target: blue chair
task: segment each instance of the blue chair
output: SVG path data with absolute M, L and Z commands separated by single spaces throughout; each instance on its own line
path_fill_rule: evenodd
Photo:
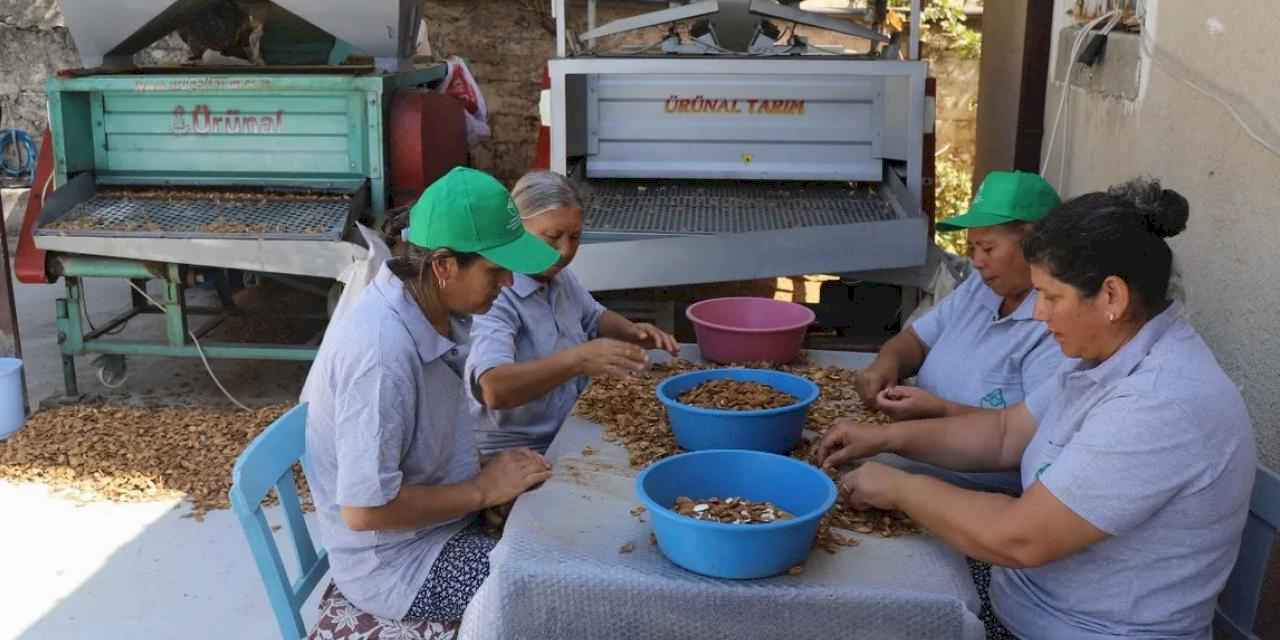
M 306 404 L 292 409 L 274 422 L 241 453 L 234 466 L 230 501 L 245 533 L 282 635 L 287 640 L 306 637 L 307 632 L 300 614 L 301 608 L 329 568 L 327 552 L 316 550 L 308 531 L 295 485 L 292 464 L 300 461 L 305 450 Z M 290 582 L 278 548 L 261 506 L 262 500 L 274 486 L 284 511 L 288 532 L 292 539 L 302 577 Z
M 1264 581 L 1270 562 L 1270 553 L 1280 526 L 1280 474 L 1259 465 L 1252 494 L 1250 510 L 1236 564 L 1219 599 L 1215 619 L 1216 626 L 1234 640 L 1261 640 L 1253 631 Z

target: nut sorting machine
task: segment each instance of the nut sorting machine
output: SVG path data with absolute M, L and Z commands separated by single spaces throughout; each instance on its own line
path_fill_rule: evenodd
M 444 65 L 415 67 L 412 60 L 422 21 L 418 0 L 276 0 L 261 40 L 263 66 L 134 67 L 133 54 L 224 0 L 135 0 L 125 3 L 64 0 L 65 15 L 86 68 L 61 73 L 47 85 L 52 153 L 51 182 L 32 194 L 44 204 L 24 222 L 17 263 L 23 282 L 66 282 L 66 297 L 57 301 L 56 311 L 67 395 L 77 395 L 74 356 L 98 353 L 99 376 L 108 384 L 123 379 L 125 355 L 258 359 L 310 360 L 317 346 L 196 341 L 238 311 L 226 283 L 228 273 L 243 272 L 273 277 L 336 300 L 341 272 L 367 254 L 355 222 L 378 228 L 389 206 L 412 200 L 432 179 L 467 159 L 460 102 L 424 89 L 447 73 Z M 82 320 L 84 278 L 123 278 L 144 289 L 150 279 L 163 282 L 162 294 L 151 293 L 163 311 L 134 290 L 129 311 L 90 332 Z M 110 334 L 136 316 L 161 312 L 166 320 L 164 341 L 111 339 Z M 198 274 L 218 284 L 220 307 L 187 306 L 185 293 Z M 372 59 L 372 65 L 344 64 L 354 51 Z M 204 316 L 204 325 L 188 327 L 189 319 Z
M 558 49 L 548 68 L 551 87 L 544 94 L 544 118 L 550 122 L 550 167 L 577 180 L 587 202 L 584 244 L 572 268 L 590 290 L 615 290 L 817 273 L 890 272 L 925 265 L 930 244 L 928 219 L 921 209 L 924 137 L 933 130 L 931 99 L 926 94 L 927 63 L 919 58 L 919 1 L 913 3 L 912 28 L 905 44 L 899 36 L 796 8 L 794 0 L 707 0 L 669 3 L 668 8 L 595 26 L 596 0 L 588 0 L 588 32 L 570 33 L 565 0 L 553 0 Z M 866 53 L 832 50 L 795 35 L 795 24 L 866 39 Z M 601 43 L 610 36 L 694 20 L 687 35 L 673 28 L 645 45 L 605 48 Z

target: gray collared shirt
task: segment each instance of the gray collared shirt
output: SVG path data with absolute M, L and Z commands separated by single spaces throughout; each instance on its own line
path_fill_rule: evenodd
M 1043 323 L 1032 318 L 1038 293 L 1032 291 L 1011 314 L 1000 316 L 1001 297 L 984 283 L 979 273 L 974 270 L 964 282 L 911 326 L 930 350 L 917 375 L 917 385 L 945 400 L 988 409 L 1004 409 L 1023 401 L 1027 393 L 1045 383 L 1066 359 Z M 1018 472 L 953 472 L 921 463 L 900 463 L 895 460 L 894 465 L 916 472 L 927 473 L 967 488 L 1016 494 L 1021 490 Z
M 329 553 L 332 574 L 342 592 L 361 610 L 394 620 L 405 616 L 444 544 L 470 521 L 470 517 L 414 530 L 382 531 L 355 531 L 348 528 L 340 515 L 342 507 L 378 507 L 397 497 L 403 485 L 437 485 L 461 482 L 476 476 L 479 466 L 461 384 L 461 372 L 467 353 L 467 322 L 454 320 L 451 341 L 433 328 L 397 278 L 385 264 L 349 311 L 328 328 L 300 398 L 308 404 L 306 439 L 308 479 L 318 513 L 320 539 Z
M 564 270 L 547 284 L 520 274 L 514 276 L 513 286 L 504 290 L 488 313 L 474 318 L 472 330 L 472 349 L 466 366 L 471 414 L 475 420 L 477 441 L 482 457 L 513 447 L 528 447 L 543 453 L 589 383 L 586 377 L 575 378 L 557 387 L 545 396 L 513 410 L 489 410 L 479 401 L 475 382 L 487 371 L 506 364 L 539 360 L 598 337 L 600 319 L 605 310 L 568 270 Z
M 946 400 L 966 405 L 992 409 L 1004 409 L 1020 402 L 1033 390 L 1048 380 L 1066 359 L 1043 323 L 1032 318 L 1037 295 L 1033 290 L 1013 312 L 1002 318 L 999 313 L 1002 298 L 982 281 L 980 274 L 975 271 L 936 307 L 911 326 L 930 350 L 917 375 L 917 382 L 920 387 Z
M 1254 433 L 1243 399 L 1200 336 L 1184 319 L 1181 305 L 1174 303 L 1107 360 L 1097 364 L 1075 361 L 1064 364 L 1051 383 L 1035 391 L 1025 403 L 1037 422 L 1037 432 L 1023 454 L 1021 469 L 1024 488 L 1040 482 L 1069 509 L 1110 536 L 1064 559 L 1033 569 L 995 569 L 991 588 L 993 605 L 1000 619 L 1018 636 L 1062 640 L 1144 637 L 1208 640 L 1215 601 L 1235 561 L 1248 509 L 1256 463 Z

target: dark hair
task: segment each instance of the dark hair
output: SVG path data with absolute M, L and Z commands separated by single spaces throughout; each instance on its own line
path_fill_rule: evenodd
M 1101 192 L 1087 193 L 1064 203 L 1037 222 L 1022 244 L 1027 262 L 1044 267 L 1056 278 L 1073 286 L 1088 298 L 1096 295 L 1107 277 L 1115 276 L 1123 279 L 1134 293 L 1139 308 L 1150 317 L 1167 307 L 1172 265 L 1172 253 L 1165 239 L 1176 235 L 1185 229 L 1189 214 L 1189 204 L 1181 194 L 1161 187 L 1157 180 L 1140 178 Z

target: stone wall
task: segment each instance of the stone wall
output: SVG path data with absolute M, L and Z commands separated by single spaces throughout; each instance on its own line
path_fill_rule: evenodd
M 45 81 L 59 70 L 80 66 L 70 32 L 65 28 L 60 0 L 0 0 L 0 106 L 3 110 L 3 126 L 25 129 L 38 139 L 46 125 Z M 145 64 L 170 63 L 180 61 L 185 57 L 185 45 L 172 34 L 143 51 L 138 59 Z
M 532 161 L 538 128 L 537 106 L 546 60 L 554 54 L 554 34 L 546 28 L 538 9 L 547 4 L 541 0 L 493 0 L 477 3 L 470 0 L 424 0 L 432 52 L 437 56 L 457 55 L 467 60 L 483 91 L 488 104 L 493 137 L 473 151 L 473 163 L 509 182 L 523 173 Z M 938 149 L 950 148 L 955 155 L 971 163 L 975 142 L 978 61 L 944 56 L 932 62 L 931 72 L 939 82 L 938 119 Z M 602 2 L 598 23 L 655 9 L 659 4 L 637 2 Z M 866 41 L 802 27 L 796 33 L 811 37 L 816 44 L 842 46 L 857 50 L 866 48 Z M 600 42 L 600 46 L 655 41 L 664 31 L 658 28 Z M 585 28 L 585 2 L 571 2 L 570 16 L 578 20 L 577 29 Z
M 438 56 L 457 55 L 466 59 L 482 87 L 489 109 L 492 137 L 473 151 L 474 164 L 511 182 L 531 164 L 538 128 L 537 102 L 546 60 L 554 54 L 554 36 L 545 12 L 546 0 L 424 0 L 431 50 Z M 3 125 L 26 129 L 38 138 L 45 122 L 44 82 L 56 70 L 78 66 L 73 40 L 64 25 L 59 0 L 0 0 L 0 108 L 4 108 Z M 939 79 L 938 124 L 938 149 L 949 148 L 960 157 L 971 158 L 973 153 L 978 61 L 943 58 L 933 61 L 932 73 Z M 140 60 L 145 63 L 175 62 L 184 58 L 185 46 L 173 35 L 144 51 Z M 599 22 L 655 9 L 655 4 L 642 2 L 602 2 Z M 854 48 L 865 47 L 865 41 L 801 27 L 798 33 L 812 37 L 816 43 Z M 601 46 L 654 41 L 661 35 L 661 29 L 634 33 L 601 42 Z M 571 11 L 579 31 L 585 27 L 585 1 L 572 0 Z

